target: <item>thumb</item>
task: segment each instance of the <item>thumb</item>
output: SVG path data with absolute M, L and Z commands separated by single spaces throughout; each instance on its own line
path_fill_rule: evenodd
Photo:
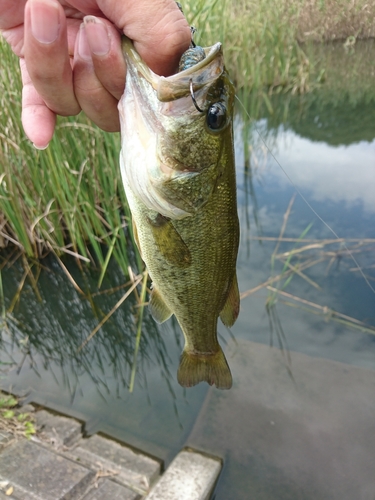
M 191 39 L 191 31 L 186 19 L 178 7 L 175 1 L 171 0 L 126 0 L 122 1 L 114 0 L 98 0 L 98 5 L 104 14 L 127 36 L 133 40 L 135 48 L 146 63 L 154 72 L 160 75 L 167 76 L 175 72 L 181 55 L 189 46 Z

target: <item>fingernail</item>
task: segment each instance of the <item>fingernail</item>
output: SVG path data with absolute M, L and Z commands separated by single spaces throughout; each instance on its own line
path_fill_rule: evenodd
M 110 43 L 109 34 L 106 25 L 94 16 L 85 16 L 84 21 L 85 29 L 89 46 L 93 54 L 100 56 L 104 56 L 109 52 L 110 48 Z
M 80 26 L 80 29 L 78 34 L 77 47 L 78 53 L 81 58 L 86 60 L 90 60 L 91 58 L 91 52 L 90 47 L 88 43 L 86 31 L 83 22 Z
M 59 33 L 60 25 L 59 9 L 57 4 L 51 0 L 29 0 L 31 24 L 31 30 L 35 39 L 42 43 L 48 44 L 54 42 L 57 38 Z
M 44 146 L 37 146 L 34 142 L 33 144 L 34 148 L 38 150 L 43 150 L 47 149 L 47 148 L 49 144 L 48 144 Z

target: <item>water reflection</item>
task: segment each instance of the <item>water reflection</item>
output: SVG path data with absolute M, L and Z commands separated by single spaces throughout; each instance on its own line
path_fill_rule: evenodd
M 373 430 L 375 372 L 297 353 L 292 354 L 293 381 L 285 369 L 285 361 L 280 351 L 257 343 L 241 340 L 228 354 L 232 366 L 235 383 L 234 390 L 226 394 L 216 391 L 210 391 L 207 401 L 188 440 L 189 446 L 199 446 L 213 453 L 224 455 L 226 465 L 218 487 L 217 499 L 247 500 L 251 498 L 259 500 L 273 499 L 277 500 L 356 499 L 372 499 L 375 491 L 375 480 L 373 472 L 375 437 Z
M 277 146 L 273 151 L 279 161 L 298 188 L 304 192 L 310 201 L 342 203 L 344 207 L 351 208 L 356 205 L 363 208 L 366 212 L 375 212 L 374 181 L 374 174 L 371 168 L 374 164 L 375 150 L 375 141 L 369 142 L 363 141 L 353 144 L 349 147 L 344 145 L 334 146 L 321 142 L 313 142 L 290 131 L 280 126 L 277 135 Z M 270 182 L 276 185 L 276 189 L 289 187 L 290 181 L 282 170 L 275 168 L 272 172 Z
M 14 392 L 26 394 L 30 400 L 64 411 L 69 411 L 86 422 L 86 432 L 106 431 L 135 446 L 143 447 L 145 438 L 152 443 L 149 452 L 167 459 L 182 445 L 206 391 L 204 385 L 193 392 L 180 391 L 175 378 L 181 346 L 179 334 L 173 322 L 161 330 L 145 310 L 143 321 L 143 329 L 138 352 L 134 393 L 129 392 L 130 376 L 134 361 L 135 336 L 139 309 L 133 295 L 118 309 L 81 351 L 77 349 L 124 293 L 122 275 L 114 261 L 110 265 L 103 287 L 114 292 L 95 294 L 99 273 L 81 272 L 72 261 L 65 261 L 73 278 L 90 298 L 80 296 L 57 262 L 51 258 L 44 261 L 45 270 L 40 273 L 38 284 L 40 299 L 38 303 L 30 284 L 25 285 L 14 311 L 6 317 L 2 330 L 1 361 L 6 363 L 5 368 L 14 367 L 5 380 L 0 380 L 4 388 L 11 387 Z M 17 261 L 11 269 L 3 269 L 2 274 L 8 309 L 24 271 Z
M 223 456 L 226 464 L 216 492 L 216 499 L 303 499 L 328 498 L 344 500 L 375 497 L 375 484 L 371 466 L 375 459 L 373 435 L 375 348 L 375 297 L 343 246 L 298 195 L 270 153 L 269 148 L 315 210 L 348 245 L 372 286 L 375 282 L 374 254 L 375 228 L 373 223 L 375 182 L 373 169 L 374 121 L 363 121 L 352 136 L 342 130 L 365 114 L 361 98 L 349 107 L 343 99 L 330 109 L 327 99 L 315 97 L 288 99 L 269 117 L 250 124 L 236 117 L 236 150 L 241 241 L 238 263 L 239 288 L 243 295 L 241 315 L 233 328 L 234 342 L 222 326 L 218 330 L 227 342 L 227 355 L 235 380 L 231 391 L 208 390 L 204 384 L 186 391 L 176 384 L 176 372 L 181 346 L 180 331 L 171 323 L 160 329 L 146 314 L 134 395 L 127 391 L 133 351 L 137 311 L 133 300 L 123 305 L 77 358 L 75 349 L 122 294 L 92 296 L 91 303 L 79 297 L 56 264 L 50 263 L 53 272 L 43 272 L 39 279 L 42 302 L 37 304 L 30 286 L 23 294 L 4 335 L 2 360 L 13 357 L 18 366 L 27 352 L 19 374 L 14 369 L 3 383 L 13 384 L 16 390 L 30 390 L 30 398 L 87 420 L 89 431 L 103 430 L 168 461 L 185 443 Z M 8 302 L 16 292 L 22 273 L 15 268 L 2 271 Z M 85 290 L 95 290 L 98 276 L 87 274 L 83 283 L 79 270 L 70 270 Z M 112 288 L 123 282 L 113 263 L 103 288 Z M 274 343 L 280 342 L 283 351 L 269 347 L 271 326 L 274 330 Z M 268 317 L 265 304 L 271 305 L 273 324 Z M 329 111 L 323 114 L 325 101 Z

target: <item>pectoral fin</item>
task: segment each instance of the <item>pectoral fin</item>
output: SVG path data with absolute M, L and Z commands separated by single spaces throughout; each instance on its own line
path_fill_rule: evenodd
M 188 267 L 191 262 L 191 255 L 189 249 L 174 226 L 171 220 L 159 214 L 153 219 L 149 219 L 149 223 L 153 233 L 154 239 L 160 253 L 168 263 L 178 267 Z
M 149 304 L 149 309 L 152 316 L 155 321 L 160 324 L 170 318 L 173 313 L 165 303 L 161 296 L 159 291 L 155 288 L 153 288 L 151 294 Z
M 220 314 L 220 318 L 223 323 L 228 327 L 232 326 L 235 322 L 238 316 L 240 307 L 240 299 L 237 279 L 236 272 L 233 277 L 225 305 Z

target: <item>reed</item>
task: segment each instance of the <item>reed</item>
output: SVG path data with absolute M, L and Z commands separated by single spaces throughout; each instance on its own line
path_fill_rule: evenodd
M 0 247 L 15 246 L 29 257 L 39 258 L 52 251 L 59 255 L 63 253 L 73 254 L 80 262 L 94 262 L 103 267 L 108 264 L 107 253 L 111 252 L 126 275 L 129 264 L 129 254 L 134 253 L 132 231 L 128 227 L 130 216 L 119 173 L 118 158 L 120 147 L 119 134 L 106 134 L 93 125 L 83 115 L 58 121 L 55 135 L 49 147 L 44 151 L 37 151 L 24 135 L 20 120 L 20 103 L 21 87 L 16 58 L 11 54 L 4 42 L 0 42 L 0 48 L 2 56 L 1 86 L 4 90 L 0 98 L 2 111 L 0 119 Z
M 375 37 L 375 3 L 362 0 L 240 0 L 233 2 L 226 0 L 189 0 L 183 4 L 188 21 L 198 29 L 196 39 L 198 43 L 209 45 L 219 40 L 223 43 L 225 54 L 226 65 L 238 91 L 246 96 L 250 90 L 256 90 L 256 101 L 267 101 L 267 94 L 279 92 L 305 93 L 320 84 L 332 61 L 326 61 L 309 50 L 309 42 L 341 41 L 347 49 L 353 48 L 358 39 L 369 39 Z M 352 72 L 346 69 L 349 62 L 343 65 L 342 70 L 347 81 Z
M 240 0 L 233 2 L 226 0 L 200 0 L 187 2 L 185 6 L 186 17 L 198 30 L 196 38 L 197 42 L 206 45 L 220 40 L 224 45 L 226 65 L 238 91 L 244 88 L 248 91 L 255 88 L 287 89 L 296 92 L 303 92 L 309 89 L 309 62 L 297 40 L 298 20 L 302 3 L 272 0 L 268 1 Z

